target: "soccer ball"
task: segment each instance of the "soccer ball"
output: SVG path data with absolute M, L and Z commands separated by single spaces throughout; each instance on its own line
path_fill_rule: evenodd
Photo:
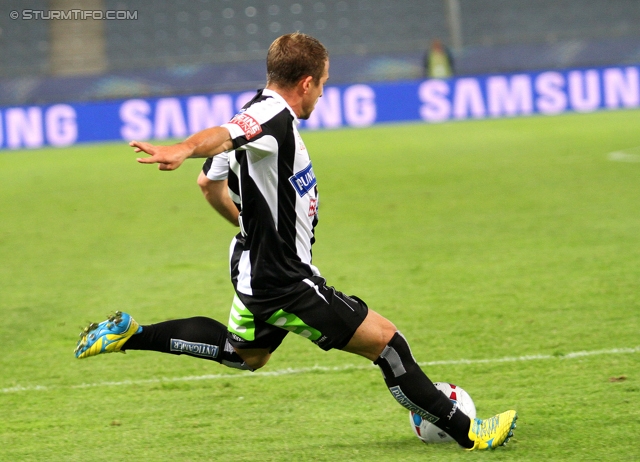
M 410 420 L 411 426 L 416 436 L 425 443 L 438 443 L 454 441 L 448 434 L 433 424 L 425 420 L 420 416 L 410 410 Z M 435 382 L 434 385 L 452 401 L 457 403 L 459 409 L 471 419 L 475 419 L 476 413 L 475 405 L 469 394 L 459 386 L 444 382 Z

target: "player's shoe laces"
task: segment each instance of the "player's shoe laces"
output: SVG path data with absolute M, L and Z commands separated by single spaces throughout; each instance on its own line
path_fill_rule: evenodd
M 494 449 L 499 446 L 506 444 L 513 435 L 513 431 L 516 427 L 517 413 L 513 409 L 484 420 L 478 419 L 477 418 L 472 420 L 468 436 L 474 442 L 474 446 L 468 450 L 477 450 Z
M 109 316 L 108 319 L 98 324 L 94 323 L 89 324 L 80 334 L 80 338 L 74 351 L 76 358 L 80 359 L 100 354 L 120 351 L 125 342 L 133 335 L 143 330 L 139 325 L 129 314 L 118 311 L 114 314 Z

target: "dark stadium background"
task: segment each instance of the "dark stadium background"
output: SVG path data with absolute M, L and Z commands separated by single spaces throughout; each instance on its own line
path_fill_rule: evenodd
M 637 0 L 582 0 L 578 1 L 524 0 L 270 0 L 266 1 L 196 0 L 155 1 L 147 0 L 5 0 L 0 3 L 0 107 L 62 102 L 251 90 L 264 83 L 264 53 L 274 37 L 297 30 L 318 37 L 328 48 L 332 59 L 331 84 L 386 81 L 423 78 L 425 53 L 434 39 L 440 39 L 453 54 L 456 76 L 597 66 L 636 64 L 640 61 L 640 5 Z M 126 11 L 133 20 L 43 20 L 51 10 Z M 12 20 L 11 13 L 18 12 L 21 17 Z M 27 11 L 32 19 L 22 19 Z

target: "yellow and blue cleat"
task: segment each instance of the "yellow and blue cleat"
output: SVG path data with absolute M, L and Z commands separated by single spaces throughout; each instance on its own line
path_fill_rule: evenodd
M 94 323 L 89 324 L 80 334 L 80 338 L 74 351 L 76 358 L 81 359 L 100 354 L 120 351 L 125 342 L 133 335 L 142 331 L 142 327 L 127 313 L 116 311 L 115 314 L 109 316 L 108 319 L 98 324 Z
M 499 446 L 506 444 L 513 435 L 513 431 L 516 427 L 517 414 L 515 410 L 510 410 L 487 419 L 482 420 L 477 418 L 472 420 L 468 436 L 474 442 L 474 446 L 467 450 L 479 450 L 494 449 Z

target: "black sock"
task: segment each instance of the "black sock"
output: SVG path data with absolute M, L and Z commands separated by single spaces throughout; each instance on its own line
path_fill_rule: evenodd
M 440 391 L 434 385 L 420 368 L 413 357 L 406 339 L 397 331 L 374 364 L 381 368 L 385 382 L 393 396 L 401 405 L 442 429 L 446 432 L 463 447 L 468 448 L 473 447 L 473 442 L 469 439 L 470 419 L 450 400 Z
M 212 360 L 227 366 L 240 369 L 251 370 L 243 361 L 227 340 L 227 327 L 214 319 L 203 317 L 194 317 L 185 319 L 173 320 L 150 325 L 142 326 L 142 332 L 134 335 L 123 345 L 122 350 L 149 350 L 179 355 L 184 354 L 200 358 Z

